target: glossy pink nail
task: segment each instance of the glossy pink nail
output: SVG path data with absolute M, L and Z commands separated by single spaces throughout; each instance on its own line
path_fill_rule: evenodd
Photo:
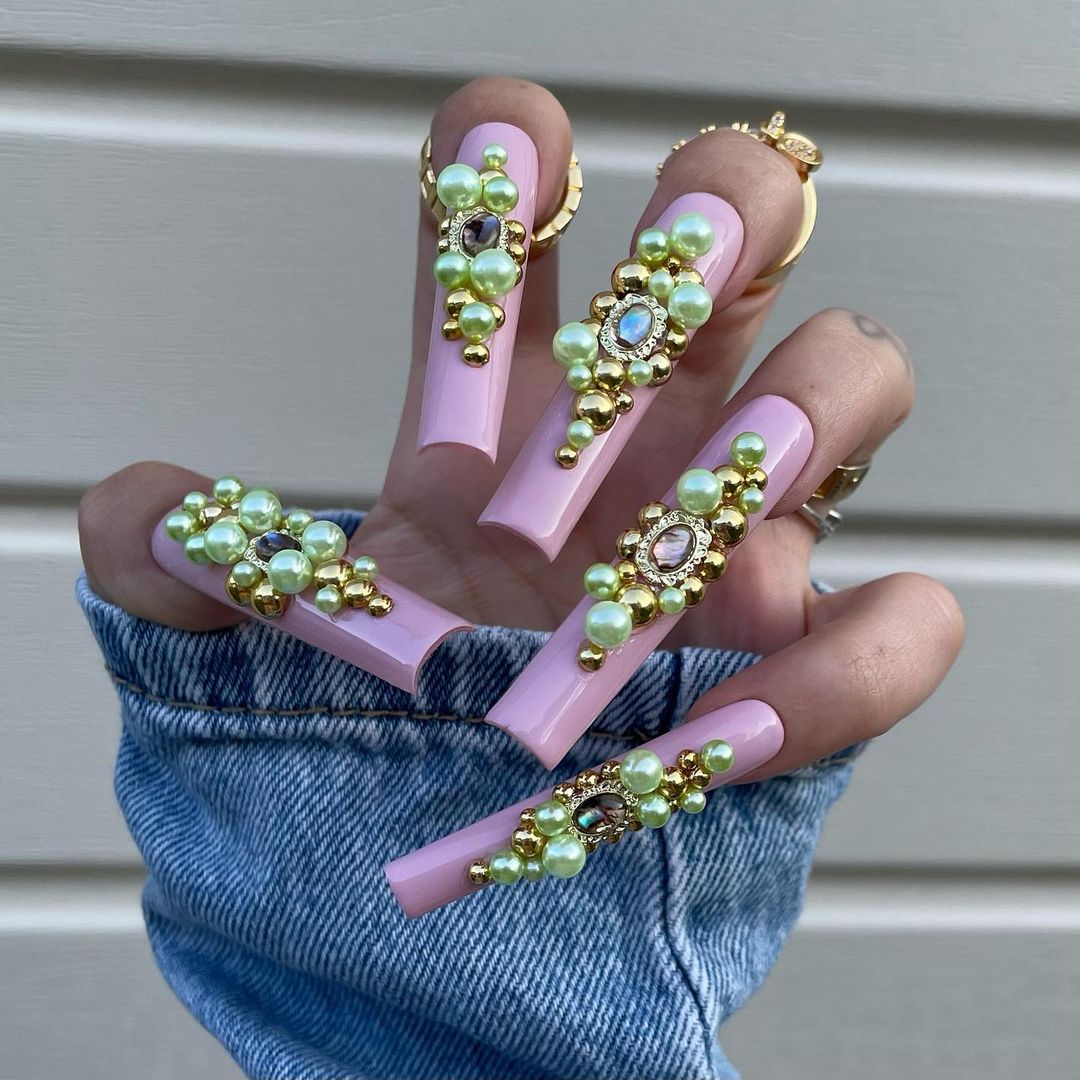
M 595 601 L 585 596 L 488 714 L 486 721 L 506 731 L 536 755 L 546 767 L 553 768 L 619 692 L 641 664 L 688 612 L 664 616 L 634 632 L 625 645 L 611 651 L 599 671 L 587 672 L 578 664 L 585 614 Z M 763 520 L 803 469 L 814 439 L 809 420 L 796 405 L 784 398 L 770 395 L 753 399 L 724 424 L 687 468 L 713 468 L 728 461 L 730 441 L 740 432 L 753 431 L 763 435 L 768 449 L 763 466 L 769 477 L 763 510 L 748 520 L 751 531 Z M 662 500 L 670 506 L 676 502 L 674 485 Z M 613 523 L 613 535 L 627 525 Z M 723 580 L 710 588 L 723 592 Z M 731 558 L 739 558 L 736 547 Z
M 620 418 L 607 432 L 597 435 L 573 469 L 563 469 L 554 460 L 555 451 L 564 443 L 575 392 L 563 382 L 479 519 L 481 524 L 500 526 L 535 544 L 551 561 L 556 557 L 656 396 L 664 391 L 664 386 L 633 388 L 634 409 Z M 737 260 L 743 243 L 743 223 L 732 206 L 719 197 L 705 193 L 691 193 L 679 197 L 664 212 L 656 224 L 665 229 L 683 212 L 703 213 L 713 225 L 715 240 L 712 250 L 695 264 L 714 299 L 728 280 Z M 677 368 L 671 379 L 680 377 Z
M 444 339 L 441 328 L 448 317 L 444 304 L 448 289 L 436 286 L 418 444 L 421 451 L 433 446 L 450 445 L 477 449 L 490 460 L 495 461 L 524 285 L 524 275 L 516 287 L 498 302 L 505 312 L 505 323 L 486 341 L 490 357 L 485 365 L 473 368 L 462 359 L 462 341 Z M 509 215 L 526 229 L 523 243 L 527 252 L 533 227 L 538 179 L 538 156 L 534 144 L 524 131 L 504 123 L 485 123 L 471 130 L 465 137 L 454 160 L 483 172 L 483 148 L 494 143 L 504 147 L 508 154 L 505 170 L 518 187 L 518 202 Z M 527 271 L 527 259 L 521 269 Z
M 478 886 L 469 881 L 469 868 L 474 860 L 482 859 L 505 847 L 523 809 L 536 806 L 553 795 L 550 788 L 386 865 L 384 871 L 395 896 L 408 918 L 418 916 L 484 888 L 500 888 L 496 885 Z M 784 733 L 780 718 L 768 704 L 757 700 L 746 700 L 721 708 L 680 726 L 642 745 L 657 754 L 667 766 L 674 764 L 681 749 L 699 749 L 714 738 L 726 741 L 733 752 L 733 763 L 726 772 L 715 774 L 704 790 L 708 791 L 746 775 L 772 759 L 783 745 Z M 574 889 L 572 881 L 556 881 L 550 887 Z M 677 827 L 694 828 L 693 820 L 679 820 Z M 638 838 L 629 834 L 621 842 L 634 844 Z M 602 850 L 590 858 L 602 859 Z M 519 889 L 531 887 L 526 882 L 518 885 Z

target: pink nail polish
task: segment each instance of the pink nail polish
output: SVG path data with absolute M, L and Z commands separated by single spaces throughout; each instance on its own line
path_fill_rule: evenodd
M 384 870 L 392 891 L 407 917 L 416 917 L 484 888 L 500 888 L 496 885 L 478 886 L 470 882 L 467 870 L 474 860 L 484 858 L 507 845 L 522 809 L 534 807 L 552 796 L 550 788 L 470 826 L 389 863 Z M 734 751 L 734 761 L 729 771 L 715 775 L 705 790 L 727 784 L 755 770 L 773 758 L 783 745 L 784 733 L 780 718 L 768 704 L 757 700 L 744 700 L 704 715 L 644 744 L 667 764 L 673 764 L 682 749 L 697 750 L 712 739 L 724 739 Z M 676 827 L 694 828 L 693 821 L 680 821 Z M 573 889 L 573 881 L 559 882 L 558 887 Z M 635 843 L 635 836 L 624 837 L 623 843 Z M 516 887 L 529 888 L 528 882 Z
M 440 643 L 452 633 L 473 630 L 472 625 L 409 590 L 380 576 L 379 588 L 394 599 L 393 610 L 382 618 L 373 618 L 364 611 L 345 609 L 332 617 L 320 612 L 307 594 L 295 595 L 283 615 L 273 620 L 264 619 L 249 608 L 243 608 L 245 614 L 292 635 L 350 663 L 410 693 L 416 693 L 419 670 Z M 156 562 L 170 575 L 210 597 L 232 607 L 224 589 L 229 567 L 213 564 L 195 564 L 185 556 L 183 545 L 168 539 L 161 524 L 155 529 L 150 546 Z
M 481 524 L 500 526 L 535 544 L 551 561 L 557 556 L 601 484 L 663 386 L 633 388 L 634 407 L 606 432 L 598 435 L 573 469 L 563 469 L 554 460 L 555 451 L 564 444 L 575 393 L 563 382 L 479 519 Z M 664 212 L 656 224 L 666 229 L 680 213 L 694 211 L 704 214 L 713 224 L 716 241 L 713 248 L 696 266 L 714 298 L 719 294 L 735 266 L 743 241 L 743 223 L 732 206 L 719 197 L 705 193 L 691 193 L 679 197 Z M 677 368 L 671 379 L 680 378 Z
M 507 732 L 535 754 L 546 767 L 553 768 L 619 692 L 641 664 L 688 612 L 665 616 L 634 632 L 628 642 L 608 655 L 601 669 L 586 673 L 578 664 L 585 614 L 594 601 L 586 595 L 488 714 L 485 721 Z M 751 531 L 763 520 L 800 473 L 809 456 L 813 440 L 811 423 L 798 407 L 783 397 L 768 395 L 753 399 L 726 422 L 686 468 L 713 468 L 727 461 L 732 438 L 743 431 L 758 431 L 766 440 L 767 454 L 763 467 L 769 475 L 763 511 L 749 518 Z M 613 538 L 632 523 L 612 522 Z M 663 498 L 666 505 L 675 505 L 674 485 Z M 711 588 L 723 591 L 722 581 Z M 736 548 L 731 558 L 739 558 Z
M 483 367 L 471 367 L 461 359 L 461 341 L 445 341 L 440 330 L 447 317 L 444 305 L 447 289 L 436 286 L 418 446 L 419 451 L 441 444 L 474 448 L 495 462 L 525 278 L 500 303 L 505 313 L 505 323 L 488 340 L 490 358 Z M 454 160 L 483 171 L 483 148 L 492 142 L 503 145 L 509 154 L 505 170 L 519 188 L 519 202 L 510 215 L 525 226 L 527 235 L 524 243 L 527 249 L 533 228 L 538 180 L 538 156 L 534 144 L 524 131 L 504 123 L 485 123 L 471 130 L 465 137 Z M 521 269 L 527 273 L 528 259 Z

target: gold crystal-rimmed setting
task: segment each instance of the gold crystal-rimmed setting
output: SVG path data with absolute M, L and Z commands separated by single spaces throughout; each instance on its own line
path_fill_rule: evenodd
M 701 518 L 682 510 L 672 510 L 667 513 L 643 536 L 634 553 L 634 562 L 640 574 L 650 583 L 661 587 L 678 586 L 700 566 L 714 541 L 714 537 L 709 527 Z M 665 571 L 658 566 L 653 557 L 653 547 L 660 538 L 679 526 L 683 526 L 691 531 L 693 544 L 689 554 L 675 569 Z
M 599 343 L 610 357 L 625 363 L 649 357 L 657 348 L 663 339 L 668 327 L 668 315 L 666 309 L 653 297 L 647 293 L 630 293 L 618 300 L 603 321 L 598 337 Z M 617 330 L 621 320 L 632 308 L 639 305 L 647 307 L 652 316 L 652 325 L 646 337 L 634 347 L 628 349 L 617 342 Z

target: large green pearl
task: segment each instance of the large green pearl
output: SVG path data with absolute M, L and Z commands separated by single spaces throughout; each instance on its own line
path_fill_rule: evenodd
M 250 541 L 244 529 L 233 519 L 215 521 L 204 533 L 205 552 L 213 562 L 224 565 L 237 563 L 242 559 Z
M 309 511 L 302 509 L 292 509 L 287 515 L 285 521 L 286 529 L 293 535 L 298 537 L 302 535 L 304 531 L 314 520 L 314 515 Z
M 361 555 L 354 560 L 353 567 L 354 576 L 363 580 L 373 580 L 378 574 L 379 570 L 378 565 L 375 559 L 369 556 Z
M 263 572 L 257 565 L 247 561 L 241 561 L 234 564 L 231 574 L 233 581 L 241 588 L 252 588 L 262 580 Z
M 567 443 L 575 449 L 583 449 L 592 443 L 595 437 L 595 429 L 585 420 L 574 420 L 567 426 Z
M 470 268 L 470 279 L 475 292 L 488 299 L 498 299 L 509 293 L 516 285 L 518 268 L 513 259 L 505 252 L 499 249 L 490 249 L 481 252 L 473 259 Z
M 211 562 L 211 560 L 205 549 L 205 534 L 199 533 L 190 537 L 185 541 L 184 546 L 185 555 L 193 563 L 202 565 Z
M 317 591 L 314 598 L 316 607 L 325 614 L 332 615 L 339 611 L 343 605 L 344 601 L 340 590 L 334 586 L 325 586 Z
M 545 870 L 541 859 L 537 858 L 532 858 L 523 860 L 523 876 L 526 881 L 531 882 L 536 882 L 541 880 L 545 875 Z
M 488 861 L 489 875 L 492 881 L 502 885 L 515 885 L 521 877 L 524 869 L 522 860 L 516 853 L 509 849 L 501 849 L 493 854 Z
M 182 508 L 190 513 L 197 514 L 209 504 L 209 498 L 205 493 L 198 491 L 188 492 L 182 502 Z
M 657 300 L 666 301 L 671 294 L 675 287 L 674 279 L 670 272 L 665 269 L 655 269 L 650 276 L 648 286 L 650 292 Z
M 677 216 L 670 227 L 669 242 L 671 251 L 682 258 L 691 260 L 699 258 L 710 251 L 715 241 L 714 231 L 710 222 L 703 214 L 696 212 L 687 212 Z
M 303 552 L 313 564 L 318 565 L 327 561 L 340 559 L 346 550 L 347 542 L 346 534 L 336 523 L 325 520 L 319 520 L 308 525 L 302 534 L 301 543 Z
M 580 840 L 571 833 L 563 833 L 548 840 L 542 852 L 542 860 L 545 871 L 558 878 L 570 878 L 581 872 L 586 860 L 586 849 Z
M 482 153 L 482 158 L 485 168 L 492 169 L 500 169 L 504 167 L 508 160 L 508 152 L 503 145 L 496 143 L 491 143 L 484 147 Z
M 655 790 L 663 779 L 664 765 L 660 757 L 652 751 L 640 747 L 627 753 L 620 766 L 619 777 L 622 784 L 634 794 L 645 795 Z
M 599 351 L 597 338 L 590 328 L 581 322 L 575 321 L 566 323 L 557 330 L 553 338 L 552 347 L 555 358 L 564 367 L 579 365 L 590 366 L 596 362 Z
M 169 514 L 166 519 L 164 525 L 165 534 L 175 541 L 181 542 L 192 536 L 198 527 L 198 521 L 192 513 L 184 510 L 180 510 Z
M 462 163 L 453 163 L 442 170 L 437 179 L 436 188 L 439 199 L 447 209 L 464 210 L 479 204 L 482 191 L 482 182 L 478 172 L 469 165 Z
M 753 485 L 743 488 L 739 495 L 739 507 L 747 514 L 754 514 L 758 513 L 763 509 L 765 496 L 761 489 Z
M 666 798 L 657 792 L 644 795 L 639 799 L 636 809 L 636 816 L 641 823 L 648 828 L 655 829 L 662 827 L 667 823 L 671 815 L 671 807 Z
M 706 796 L 704 792 L 698 789 L 691 789 L 684 792 L 679 799 L 679 805 L 680 809 L 687 813 L 692 814 L 700 813 L 706 806 Z
M 593 378 L 592 370 L 586 364 L 576 363 L 568 368 L 566 374 L 566 383 L 577 392 L 582 392 L 591 386 Z
M 664 614 L 672 615 L 677 614 L 685 608 L 686 600 L 686 595 L 680 588 L 668 587 L 660 591 L 658 598 L 659 607 Z
M 635 359 L 627 366 L 626 371 L 627 379 L 631 385 L 639 387 L 648 385 L 652 378 L 653 374 L 652 367 L 646 360 L 640 359 Z
M 583 580 L 585 591 L 591 596 L 598 600 L 612 600 L 618 588 L 620 579 L 616 569 L 609 563 L 600 562 L 590 566 L 585 572 Z
M 695 329 L 703 325 L 709 318 L 712 312 L 712 299 L 708 291 L 703 286 L 693 282 L 684 282 L 675 286 L 668 299 L 667 306 L 670 317 L 677 324 L 688 329 Z
M 650 267 L 658 266 L 668 254 L 668 237 L 664 230 L 657 227 L 645 228 L 638 236 L 636 243 L 636 251 L 639 257 Z
M 458 316 L 458 324 L 463 337 L 470 342 L 479 343 L 494 333 L 496 320 L 494 312 L 490 305 L 480 302 L 472 302 L 465 305 L 461 310 Z
M 687 512 L 700 515 L 710 514 L 718 508 L 722 499 L 722 484 L 712 471 L 704 468 L 696 468 L 685 471 L 677 482 L 676 493 L 679 504 Z
M 744 432 L 734 438 L 731 445 L 731 453 L 732 461 L 737 465 L 744 468 L 753 468 L 762 464 L 766 455 L 766 444 L 764 438 L 756 432 Z
M 242 497 L 245 491 L 243 483 L 236 476 L 225 476 L 216 480 L 213 486 L 213 497 L 218 504 L 227 507 L 234 507 Z
M 238 505 L 238 515 L 240 523 L 251 532 L 261 533 L 278 528 L 282 520 L 282 509 L 280 501 L 274 493 L 266 489 L 254 489 L 243 496 Z
M 735 757 L 733 748 L 725 740 L 716 739 L 708 741 L 701 749 L 701 759 L 707 768 L 714 773 L 720 773 L 728 771 L 734 763 Z
M 299 594 L 311 584 L 314 572 L 311 560 L 303 552 L 292 550 L 282 550 L 274 554 L 268 563 L 267 576 L 271 584 L 277 591 L 288 595 Z
M 563 803 L 555 799 L 550 799 L 537 806 L 535 811 L 534 824 L 537 830 L 545 836 L 552 837 L 564 831 L 570 825 L 570 817 L 569 812 Z
M 436 281 L 448 290 L 457 289 L 468 282 L 470 273 L 470 260 L 463 254 L 456 251 L 447 251 L 438 255 L 433 264 L 433 271 Z
M 511 211 L 517 205 L 519 197 L 518 187 L 513 180 L 505 176 L 495 176 L 484 181 L 482 197 L 483 202 L 486 207 L 496 213 L 502 214 Z
M 632 626 L 631 614 L 625 606 L 614 601 L 608 600 L 599 602 L 591 607 L 586 616 L 585 623 L 585 633 L 590 642 L 603 648 L 616 648 L 625 643 L 630 637 Z

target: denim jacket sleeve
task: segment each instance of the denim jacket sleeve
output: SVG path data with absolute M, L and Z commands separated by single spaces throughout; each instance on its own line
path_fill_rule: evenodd
M 270 628 L 253 622 L 222 632 L 187 633 L 139 620 L 95 596 L 83 579 L 77 591 L 118 692 L 123 722 L 115 782 L 123 813 L 148 867 L 143 909 L 152 946 L 163 975 L 189 1010 L 222 1042 L 249 1076 L 268 1080 L 342 1078 L 695 1078 L 736 1076 L 717 1042 L 716 1031 L 767 975 L 798 913 L 813 852 L 826 811 L 846 786 L 851 766 L 844 756 L 770 781 L 721 789 L 703 813 L 605 849 L 577 879 L 489 890 L 410 922 L 401 915 L 381 872 L 386 862 L 519 799 L 551 781 L 540 765 L 497 730 L 478 722 L 542 643 L 543 634 L 487 627 L 445 643 L 426 666 L 416 698 Z M 564 763 L 566 776 L 680 723 L 699 693 L 755 661 L 747 654 L 686 648 L 653 655 Z

